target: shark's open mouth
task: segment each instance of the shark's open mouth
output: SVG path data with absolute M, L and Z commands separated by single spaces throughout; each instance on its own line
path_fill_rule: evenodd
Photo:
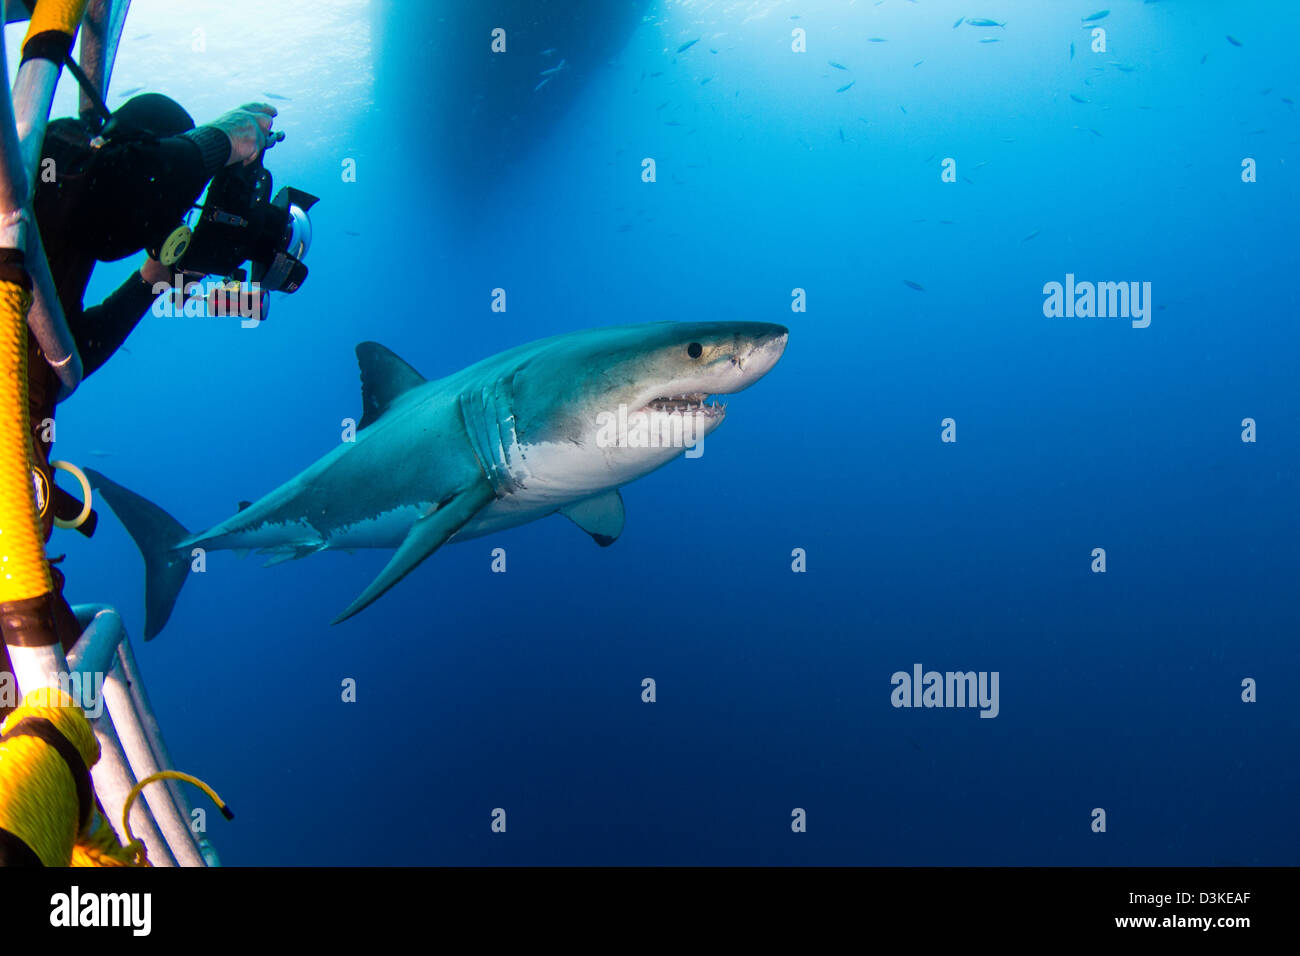
M 707 401 L 710 397 L 709 393 L 689 393 L 676 396 L 666 396 L 654 398 L 646 405 L 645 410 L 666 413 L 679 413 L 702 414 L 708 416 L 723 415 L 727 405 Z

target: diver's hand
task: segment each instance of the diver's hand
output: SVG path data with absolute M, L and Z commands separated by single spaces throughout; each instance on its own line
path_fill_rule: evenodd
M 161 284 L 171 287 L 179 280 L 183 288 L 192 282 L 201 282 L 206 278 L 205 274 L 181 269 L 177 266 L 167 266 L 151 256 L 147 256 L 139 271 L 143 281 L 152 287 L 156 287 Z
M 142 279 L 151 286 L 162 284 L 170 285 L 174 279 L 172 270 L 153 257 L 149 256 L 141 267 L 140 272 Z
M 231 141 L 231 152 L 226 166 L 242 163 L 246 165 L 254 161 L 262 152 L 266 144 L 266 138 L 272 127 L 273 119 L 278 112 L 273 105 L 266 103 L 250 103 L 224 114 L 208 124 L 223 131 Z

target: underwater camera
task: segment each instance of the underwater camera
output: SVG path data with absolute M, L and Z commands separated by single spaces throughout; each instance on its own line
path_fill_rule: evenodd
M 249 277 L 264 292 L 294 293 L 306 280 L 308 269 L 303 260 L 311 244 L 312 229 L 308 212 L 319 198 L 292 187 L 283 187 L 272 198 L 273 178 L 263 164 L 264 151 L 252 164 L 225 167 L 211 181 L 198 223 L 190 236 L 188 229 L 175 231 L 162 248 L 158 257 L 166 265 L 176 264 L 183 271 L 241 280 Z M 246 276 L 241 266 L 249 262 L 251 275 Z

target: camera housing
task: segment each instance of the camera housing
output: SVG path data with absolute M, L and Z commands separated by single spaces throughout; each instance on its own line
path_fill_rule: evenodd
M 309 273 L 303 260 L 310 246 L 312 231 L 308 212 L 319 198 L 293 187 L 282 187 L 272 198 L 273 178 L 259 157 L 251 164 L 226 167 L 213 178 L 197 224 L 187 247 L 176 262 L 181 270 L 240 280 L 250 278 L 264 291 L 295 293 Z M 242 267 L 247 261 L 250 275 L 246 276 Z

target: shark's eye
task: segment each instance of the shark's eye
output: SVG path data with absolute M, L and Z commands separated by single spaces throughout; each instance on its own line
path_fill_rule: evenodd
M 694 359 L 699 358 L 702 354 L 703 349 L 701 344 L 697 342 L 693 342 L 688 345 L 687 350 L 689 356 Z

